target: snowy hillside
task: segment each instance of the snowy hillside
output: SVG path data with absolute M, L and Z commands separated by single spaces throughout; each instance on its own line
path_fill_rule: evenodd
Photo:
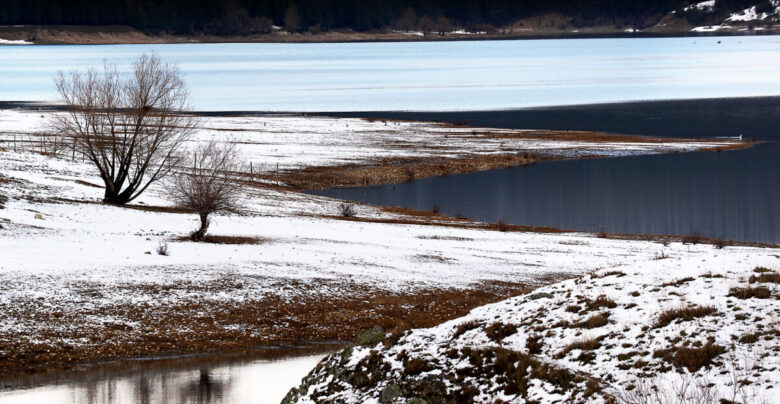
M 446 402 L 592 402 L 659 403 L 685 402 L 780 403 L 780 273 L 780 257 L 774 249 L 754 254 L 734 247 L 696 258 L 668 257 L 596 271 L 579 279 L 569 280 L 491 305 L 475 309 L 468 315 L 433 328 L 389 334 L 364 335 L 362 344 L 326 358 L 304 380 L 301 386 L 289 393 L 286 402 L 398 403 L 405 402 Z

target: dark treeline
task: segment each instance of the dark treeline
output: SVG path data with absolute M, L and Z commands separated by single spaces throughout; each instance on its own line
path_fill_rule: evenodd
M 321 31 L 344 28 L 361 31 L 376 30 L 391 27 L 410 29 L 434 30 L 435 26 L 446 28 L 450 25 L 471 28 L 482 26 L 502 26 L 523 18 L 554 12 L 570 17 L 575 25 L 611 24 L 621 26 L 646 26 L 654 23 L 672 10 L 681 10 L 693 0 L 561 0 L 549 1 L 527 0 L 0 0 L 0 24 L 59 25 L 127 25 L 143 30 L 185 34 L 204 33 L 229 35 L 271 31 L 271 23 L 285 27 L 291 31 Z M 717 0 L 716 13 L 720 14 L 769 1 L 764 0 Z M 690 18 L 703 18 L 699 13 L 690 13 Z

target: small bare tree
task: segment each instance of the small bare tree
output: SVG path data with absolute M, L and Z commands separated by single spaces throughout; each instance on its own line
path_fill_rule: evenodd
M 79 153 L 96 166 L 105 185 L 104 203 L 124 204 L 133 200 L 146 190 L 148 186 L 162 178 L 181 162 L 179 151 L 182 144 L 197 127 L 197 118 L 187 114 L 188 92 L 179 70 L 175 65 L 165 64 L 155 55 L 142 55 L 133 65 L 129 76 L 123 77 L 113 65 L 106 64 L 102 72 L 91 70 L 84 72 L 61 73 L 55 81 L 58 91 L 67 109 L 66 114 L 56 114 L 50 123 L 55 132 L 72 143 L 74 151 Z
M 191 238 L 196 241 L 204 238 L 210 223 L 209 215 L 217 212 L 230 210 L 236 208 L 236 202 L 240 192 L 240 185 L 233 176 L 242 171 L 238 153 L 234 144 L 220 144 L 213 141 L 203 144 L 196 149 L 191 168 L 178 172 L 171 177 L 170 185 L 167 189 L 169 194 L 175 203 L 181 207 L 194 210 L 200 217 L 200 227 L 191 234 Z

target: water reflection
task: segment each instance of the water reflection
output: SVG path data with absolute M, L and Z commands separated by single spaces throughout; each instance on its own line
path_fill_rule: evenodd
M 318 344 L 290 349 L 270 349 L 220 356 L 158 359 L 154 360 L 134 360 L 93 365 L 67 371 L 54 371 L 12 375 L 0 378 L 0 403 L 140 403 L 245 403 L 279 403 L 289 389 L 297 385 L 325 354 L 338 348 L 341 344 Z

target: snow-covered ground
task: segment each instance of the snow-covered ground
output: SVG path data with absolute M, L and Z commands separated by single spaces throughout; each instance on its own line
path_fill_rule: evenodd
M 337 216 L 339 201 L 275 188 L 247 187 L 238 212 L 215 216 L 209 232 L 216 235 L 257 237 L 258 244 L 210 244 L 175 240 L 196 228 L 196 215 L 174 212 L 160 185 L 152 187 L 129 207 L 101 205 L 102 189 L 94 168 L 63 153 L 59 158 L 28 151 L 15 151 L 11 139 L 34 141 L 22 148 L 47 151 L 35 134 L 44 128 L 47 113 L 0 111 L 0 254 L 0 340 L 75 347 L 102 342 L 68 337 L 86 325 L 100 328 L 118 324 L 143 328 L 129 319 L 133 306 L 148 310 L 184 302 L 217 302 L 229 304 L 275 298 L 290 300 L 297 296 L 326 295 L 351 296 L 353 287 L 395 292 L 412 292 L 425 289 L 478 288 L 490 282 L 522 283 L 533 286 L 599 269 L 652 266 L 660 255 L 672 257 L 664 262 L 760 263 L 774 250 L 729 247 L 720 251 L 709 245 L 688 245 L 605 239 L 586 234 L 549 234 L 493 231 L 442 225 L 426 225 L 371 222 L 375 219 L 406 219 L 371 206 L 357 206 L 358 216 L 366 221 L 340 220 Z M 420 123 L 282 116 L 206 118 L 197 139 L 217 138 L 238 143 L 245 157 L 255 163 L 255 170 L 286 169 L 373 161 L 379 158 L 405 156 L 433 156 L 532 150 L 573 155 L 584 152 L 614 155 L 683 151 L 733 145 L 731 139 L 703 142 L 590 142 L 534 139 L 532 132 L 487 130 Z M 19 314 L 32 311 L 47 316 L 78 314 L 76 322 L 64 325 Z M 156 255 L 155 248 L 167 240 L 170 256 Z M 226 293 L 225 284 L 240 285 Z
M 454 158 L 478 155 L 529 152 L 571 157 L 586 155 L 607 156 L 618 156 L 691 151 L 734 146 L 738 142 L 727 139 L 716 139 L 697 141 L 678 139 L 661 142 L 639 137 L 627 140 L 616 138 L 589 139 L 588 133 L 572 131 L 525 130 L 461 127 L 425 122 L 354 119 L 291 115 L 267 115 L 269 116 L 202 117 L 202 129 L 194 136 L 194 141 L 213 139 L 238 143 L 243 157 L 257 171 L 291 170 L 317 166 L 339 166 L 349 164 L 366 164 L 384 159 L 441 157 Z M 0 146 L 14 139 L 27 143 L 29 149 L 48 151 L 48 145 L 41 146 L 37 134 L 45 132 L 51 113 L 14 110 L 0 110 Z M 575 138 L 578 133 L 584 134 L 582 141 Z M 563 140 L 554 137 L 572 135 Z
M 475 402 L 491 403 L 498 399 L 504 402 L 607 402 L 609 395 L 623 403 L 780 403 L 780 289 L 780 256 L 777 251 L 727 247 L 701 256 L 675 254 L 665 258 L 604 268 L 582 277 L 538 289 L 532 293 L 474 309 L 469 315 L 429 329 L 419 329 L 383 341 L 364 344 L 327 358 L 305 379 L 300 389 L 291 393 L 287 402 L 392 403 L 424 395 L 428 400 L 472 397 Z M 763 288 L 766 294 L 750 297 L 734 292 L 742 288 Z

